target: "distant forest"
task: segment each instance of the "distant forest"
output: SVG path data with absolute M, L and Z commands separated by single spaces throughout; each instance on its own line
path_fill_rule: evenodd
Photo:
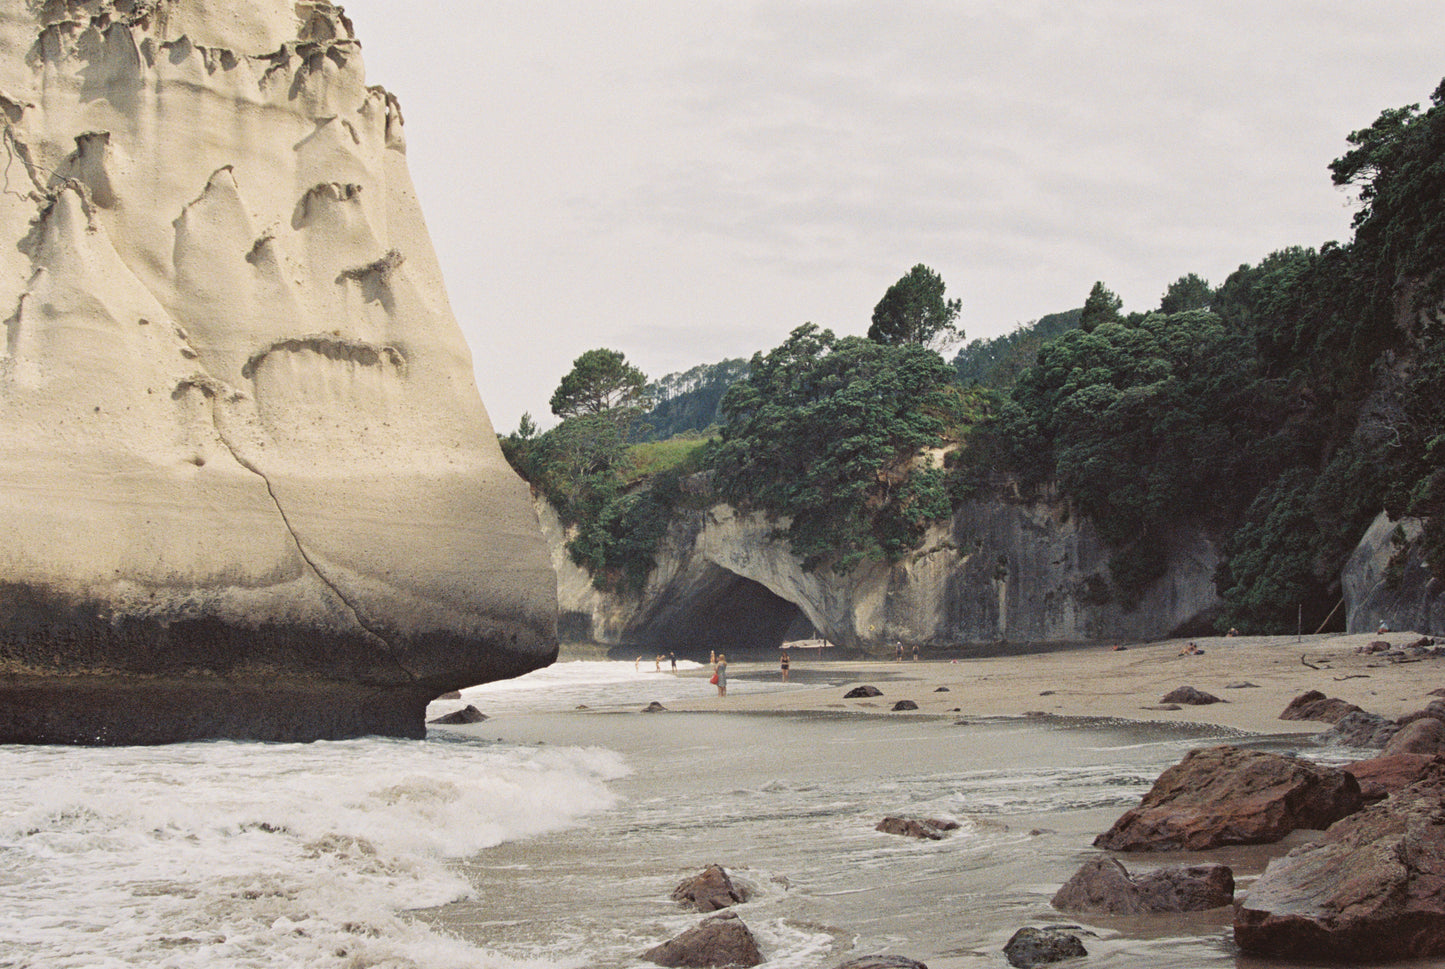
M 1413 544 L 1438 575 L 1445 575 L 1445 110 L 1444 81 L 1427 106 L 1394 107 L 1344 138 L 1345 150 L 1329 167 L 1334 184 L 1354 187 L 1360 199 L 1349 242 L 1285 248 L 1239 268 L 1216 286 L 1192 273 L 1164 286 L 1157 306 L 1129 312 L 1101 280 L 1078 309 L 1052 314 L 998 338 L 970 341 L 949 363 L 935 349 L 956 337 L 960 303 L 928 267 L 917 265 L 882 296 L 867 337 L 840 337 L 806 323 L 774 350 L 703 366 L 650 383 L 615 351 L 588 351 L 563 383 L 616 378 L 627 388 L 606 408 L 556 410 L 563 424 L 541 435 L 528 419 L 501 443 L 514 466 L 555 503 L 575 532 L 571 552 L 603 588 L 639 588 L 657 542 L 678 510 L 720 500 L 787 518 L 786 536 L 808 567 L 846 571 L 867 558 L 895 559 L 913 549 L 927 525 L 1005 481 L 1027 490 L 1051 488 L 1089 517 L 1113 549 L 1110 593 L 1127 608 L 1165 569 L 1163 536 L 1182 521 L 1206 530 L 1223 554 L 1215 582 L 1226 607 L 1218 622 L 1248 632 L 1280 632 L 1323 623 L 1338 605 L 1341 566 L 1377 513 L 1420 518 L 1426 527 Z M 1397 530 L 1395 571 L 1412 546 Z M 942 466 L 916 460 L 925 449 L 949 455 Z

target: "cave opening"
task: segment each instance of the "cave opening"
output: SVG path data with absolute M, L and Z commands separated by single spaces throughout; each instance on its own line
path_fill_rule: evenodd
M 712 564 L 673 596 L 634 618 L 615 651 L 621 658 L 631 658 L 638 648 L 651 652 L 674 652 L 678 657 L 704 662 L 712 652 L 720 652 L 739 658 L 751 654 L 777 651 L 784 641 L 816 637 L 815 628 L 798 605 L 772 592 L 762 584 Z

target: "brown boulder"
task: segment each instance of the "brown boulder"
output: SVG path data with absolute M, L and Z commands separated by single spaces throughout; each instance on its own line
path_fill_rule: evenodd
M 751 932 L 734 912 L 724 912 L 709 918 L 678 936 L 659 945 L 642 954 L 643 959 L 665 967 L 688 967 L 692 969 L 710 969 L 714 967 L 735 966 L 750 967 L 759 965 L 763 960 Z
M 671 895 L 672 899 L 704 913 L 720 910 L 747 901 L 747 893 L 736 886 L 724 868 L 716 864 L 711 864 L 698 874 L 684 881 L 675 888 Z
M 1430 702 L 1424 709 L 1401 716 L 1396 722 L 1402 727 L 1418 720 L 1428 718 L 1445 721 L 1445 701 L 1436 699 Z
M 1319 721 L 1333 724 L 1349 713 L 1358 712 L 1362 709 L 1341 699 L 1327 697 L 1320 691 L 1311 690 L 1294 698 L 1277 719 L 1295 721 Z
M 1180 763 L 1164 771 L 1137 807 L 1129 810 L 1093 842 L 1095 847 L 1121 851 L 1205 850 L 1225 845 L 1273 843 L 1297 828 L 1321 829 L 1359 809 L 1362 803 L 1358 782 L 1348 772 L 1270 753 L 1223 746 L 1190 751 Z
M 1233 901 L 1234 881 L 1231 868 L 1218 864 L 1163 868 L 1134 877 L 1117 861 L 1106 856 L 1098 856 L 1085 863 L 1056 893 L 1050 904 L 1063 911 L 1129 915 L 1201 911 L 1229 904 Z
M 1430 755 L 1415 753 L 1400 753 L 1351 763 L 1345 767 L 1359 782 L 1363 799 L 1367 804 L 1381 800 L 1390 794 L 1414 784 L 1422 778 L 1436 758 Z
M 919 819 L 890 816 L 885 818 L 875 827 L 877 831 L 929 840 L 942 840 L 947 832 L 957 830 L 960 826 L 958 822 L 941 819 Z
M 1404 723 L 1385 745 L 1382 756 L 1398 754 L 1422 754 L 1431 755 L 1445 751 L 1445 723 L 1428 714 Z
M 1445 802 L 1445 761 L 1433 766 L 1424 779 L 1330 828 L 1319 842 L 1298 848 L 1271 862 L 1234 913 L 1235 941 L 1248 953 L 1294 960 L 1363 961 L 1375 964 L 1384 961 L 1445 955 Z

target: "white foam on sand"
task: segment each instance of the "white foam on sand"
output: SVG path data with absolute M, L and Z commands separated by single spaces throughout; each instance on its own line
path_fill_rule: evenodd
M 565 828 L 616 803 L 606 783 L 628 772 L 619 755 L 598 749 L 509 747 L 456 739 L 423 743 L 367 739 L 306 745 L 196 744 L 151 748 L 94 749 L 0 747 L 0 766 L 8 782 L 0 790 L 0 936 L 9 965 L 52 969 L 139 966 L 185 969 L 219 966 L 295 967 L 381 965 L 433 969 L 521 965 L 399 915 L 406 909 L 431 906 L 471 895 L 471 886 L 448 862 L 495 845 Z

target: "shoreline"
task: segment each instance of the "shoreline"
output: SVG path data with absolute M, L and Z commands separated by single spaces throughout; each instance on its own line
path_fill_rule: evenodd
M 1357 649 L 1382 639 L 1397 649 L 1425 638 L 1414 632 L 1312 635 L 1308 637 L 1217 637 L 1166 640 L 1116 649 L 1110 646 L 1081 647 L 1018 655 L 894 661 L 792 657 L 794 675 L 824 670 L 842 686 L 817 686 L 762 693 L 734 692 L 724 699 L 711 694 L 707 668 L 688 674 L 699 678 L 699 698 L 668 703 L 668 709 L 680 712 L 848 712 L 895 716 L 1016 717 L 1045 716 L 1207 724 L 1264 735 L 1312 735 L 1330 727 L 1318 721 L 1280 721 L 1279 714 L 1299 695 L 1313 689 L 1391 719 L 1426 707 L 1432 690 L 1445 687 L 1445 657 L 1396 662 Z M 731 681 L 778 680 L 777 659 L 729 663 Z M 1218 697 L 1222 702 L 1165 709 L 1164 694 L 1186 685 Z M 878 686 L 883 695 L 866 699 L 843 699 L 848 690 L 863 684 Z M 917 704 L 918 710 L 893 712 L 894 704 L 907 699 Z M 1179 651 L 1192 641 L 1204 652 L 1182 656 Z

